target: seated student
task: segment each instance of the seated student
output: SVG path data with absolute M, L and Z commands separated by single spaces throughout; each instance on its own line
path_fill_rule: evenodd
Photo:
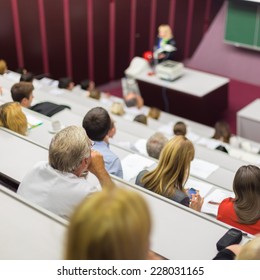
M 159 119 L 161 113 L 160 109 L 159 109 L 155 107 L 151 107 L 148 112 L 148 113 L 147 117 L 150 118 L 157 120 Z
M 89 97 L 97 100 L 100 100 L 101 96 L 101 92 L 97 89 L 93 89 L 89 91 Z
M 187 132 L 187 128 L 184 122 L 180 121 L 178 122 L 176 122 L 173 128 L 173 134 L 176 135 L 181 135 L 185 136 Z
M 219 206 L 218 211 L 217 219 L 232 226 L 240 229 L 254 235 L 260 233 L 260 170 L 257 166 L 249 165 L 247 166 L 243 166 L 239 168 L 235 175 L 233 183 L 233 190 L 235 194 L 235 198 L 227 198 L 222 201 Z
M 153 171 L 144 170 L 139 173 L 136 179 L 136 184 L 186 206 L 190 207 L 195 210 L 200 211 L 203 203 L 203 198 L 197 193 L 192 195 L 191 202 L 184 188 L 184 186 L 189 176 L 190 168 L 190 164 L 194 157 L 195 150 L 193 145 L 185 136 L 176 136 L 165 145 L 160 155 L 157 167 Z
M 147 117 L 143 114 L 139 114 L 141 115 L 137 115 L 134 119 L 134 121 L 141 123 L 145 125 L 147 125 Z
M 168 139 L 162 134 L 163 133 L 157 132 L 151 136 L 147 141 L 146 146 L 147 152 L 149 156 L 154 158 L 159 159 L 160 155 L 161 152 L 164 147 L 168 141 Z
M 70 90 L 71 91 L 74 87 L 75 84 L 74 83 L 70 77 L 62 77 L 61 79 L 60 77 L 58 84 L 58 88 Z
M 213 260 L 260 260 L 260 236 L 256 236 L 255 238 L 249 241 L 243 245 L 234 244 L 227 247 L 222 250 L 215 256 Z
M 94 90 L 95 89 L 95 85 L 94 81 L 93 81 L 86 79 L 82 81 L 81 81 L 80 85 L 81 89 L 88 91 Z
M 50 102 L 43 102 L 36 104 L 32 106 L 31 105 L 34 97 L 33 94 L 34 87 L 32 83 L 28 82 L 20 82 L 15 84 L 14 84 L 11 89 L 11 94 L 14 101 L 18 102 L 24 107 L 34 111 L 50 117 L 57 113 L 66 108 L 70 109 L 70 107 L 66 105 L 60 105 Z
M 25 72 L 27 73 L 21 74 L 20 81 L 21 82 L 28 82 L 32 83 L 34 79 L 34 77 L 33 73 L 29 72 Z
M 9 129 L 15 132 L 25 136 L 27 134 L 27 130 L 28 126 L 27 119 L 24 113 L 23 112 L 20 104 L 16 102 L 9 102 L 0 106 L 0 127 L 4 127 Z
M 228 123 L 224 121 L 218 121 L 220 122 L 216 122 L 215 126 L 215 130 L 214 134 L 212 138 L 223 142 L 225 143 L 229 143 L 230 141 L 231 133 L 230 128 Z
M 139 88 L 135 80 L 130 78 L 122 78 L 121 81 L 123 94 L 123 98 L 125 102 L 125 105 L 130 108 L 133 107 L 137 107 L 135 108 L 140 109 L 143 107 L 144 103 L 143 98 L 141 97 Z
M 83 127 L 91 140 L 95 141 L 94 149 L 98 151 L 103 155 L 106 169 L 109 173 L 119 177 L 123 179 L 123 172 L 120 160 L 109 148 L 109 137 L 110 131 L 112 127 L 112 122 L 110 117 L 108 113 L 104 108 L 100 107 L 95 107 L 88 111 L 83 120 Z
M 6 61 L 2 59 L 0 59 L 0 75 L 2 75 L 6 73 L 8 69 Z
M 65 259 L 70 260 L 140 260 L 151 259 L 149 251 L 151 224 L 151 216 L 147 204 L 140 194 L 123 188 L 115 188 L 111 191 L 104 190 L 101 192 L 97 193 L 86 199 L 79 205 L 70 220 L 68 231 L 67 244 L 65 254 Z
M 13 100 L 20 103 L 23 107 L 28 108 L 30 108 L 34 97 L 33 95 L 34 85 L 33 87 L 32 83 L 26 82 L 18 82 L 20 83 L 15 83 L 11 88 L 11 95 Z
M 123 104 L 119 102 L 113 102 L 113 103 L 110 110 L 111 113 L 117 115 L 121 116 L 125 114 L 123 113 L 125 113 Z
M 97 152 L 91 151 L 91 142 L 83 128 L 75 126 L 69 126 L 58 132 L 53 138 L 49 147 L 49 162 L 42 161 L 36 164 L 24 177 L 19 186 L 17 193 L 32 202 L 64 218 L 68 218 L 76 206 L 87 196 L 99 190 L 97 186 L 87 181 L 87 173 L 91 172 L 97 177 L 101 185 L 111 186 L 112 182 L 109 175 L 104 167 L 103 157 Z

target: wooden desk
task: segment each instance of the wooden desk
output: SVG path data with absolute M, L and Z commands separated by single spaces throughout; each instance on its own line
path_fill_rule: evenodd
M 185 68 L 182 76 L 174 81 L 165 81 L 160 79 L 156 76 L 149 76 L 147 72 L 142 73 L 136 77 L 139 85 L 142 96 L 146 105 L 158 107 L 162 110 L 177 115 L 199 122 L 210 125 L 213 125 L 220 117 L 220 113 L 228 107 L 228 89 L 229 79 L 199 71 Z

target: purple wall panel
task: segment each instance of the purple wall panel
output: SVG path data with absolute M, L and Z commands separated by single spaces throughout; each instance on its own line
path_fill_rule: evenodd
M 93 0 L 93 17 L 94 39 L 94 77 L 96 84 L 101 84 L 109 81 L 109 0 Z
M 116 17 L 115 40 L 115 74 L 116 78 L 120 78 L 124 75 L 124 71 L 129 65 L 129 55 L 128 55 L 130 51 L 130 36 L 129 38 L 130 30 L 130 12 L 129 14 L 130 8 L 130 0 L 116 0 Z
M 0 17 L 1 21 L 0 28 L 0 59 L 5 59 L 8 64 L 9 69 L 14 70 L 16 69 L 18 64 L 17 59 L 15 41 L 14 29 L 12 15 L 11 1 L 9 0 L 1 0 L 0 3 Z
M 20 22 L 20 26 L 22 42 L 24 63 L 24 67 L 30 71 L 36 74 L 40 74 L 44 72 L 43 70 L 42 57 L 41 39 L 40 34 L 40 27 L 38 7 L 38 2 L 34 0 L 17 0 L 18 5 L 18 9 Z
M 49 0 L 44 2 L 45 6 L 44 5 L 45 10 L 46 22 L 47 40 L 49 59 L 49 64 L 50 72 L 53 78 L 57 79 L 61 77 L 67 76 L 66 67 L 65 39 L 64 30 L 63 0 L 57 0 L 53 1 Z
M 193 53 L 197 47 L 203 35 L 204 31 L 205 16 L 206 2 L 209 0 L 202 0 L 198 1 L 194 1 L 194 4 L 193 15 L 197 15 L 192 17 L 192 28 L 190 44 L 189 48 L 189 52 L 188 54 L 189 56 L 193 54 Z
M 187 0 L 183 0 L 179 1 L 177 0 L 176 3 L 176 10 L 174 22 L 174 26 L 173 33 L 176 40 L 177 49 L 176 54 L 176 59 L 177 61 L 181 61 L 184 57 L 185 43 L 186 43 L 185 39 L 187 24 L 188 7 L 189 1 Z
M 71 36 L 72 58 L 72 62 L 73 74 L 74 82 L 78 83 L 82 80 L 88 78 L 88 50 L 87 27 L 87 4 L 86 0 L 77 0 L 77 5 L 75 5 L 74 1 L 70 1 L 70 20 Z
M 169 22 L 168 23 L 169 18 L 169 14 L 170 0 L 157 0 L 156 18 L 156 32 L 155 37 L 157 34 L 157 29 L 159 25 L 164 24 L 168 24 Z
M 149 47 L 150 29 L 150 21 L 151 1 L 149 0 L 140 0 L 142 1 L 137 1 L 136 12 L 136 34 L 135 55 L 138 56 L 142 56 L 143 52 L 144 52 L 150 49 Z

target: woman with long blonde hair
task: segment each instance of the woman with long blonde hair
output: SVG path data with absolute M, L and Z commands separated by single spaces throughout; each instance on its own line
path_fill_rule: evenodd
M 0 127 L 4 127 L 22 135 L 26 135 L 28 126 L 27 119 L 24 113 L 23 113 L 21 105 L 17 102 L 9 102 L 0 106 Z
M 189 176 L 190 168 L 190 164 L 194 157 L 195 152 L 193 144 L 186 137 L 182 136 L 175 136 L 166 144 L 161 152 L 159 159 L 158 165 L 154 170 L 150 171 L 144 170 L 139 173 L 136 179 L 136 184 L 175 201 L 184 205 L 192 208 L 196 210 L 200 211 L 203 201 L 203 200 L 198 193 L 192 196 L 191 202 L 184 188 L 184 186 Z
M 107 190 L 104 188 L 102 192 L 98 192 L 85 199 L 77 208 L 71 218 L 69 227 L 65 258 L 69 260 L 139 260 L 146 259 L 149 253 L 149 239 L 151 227 L 151 219 L 148 207 L 144 199 L 138 193 L 121 188 L 115 188 L 111 190 Z

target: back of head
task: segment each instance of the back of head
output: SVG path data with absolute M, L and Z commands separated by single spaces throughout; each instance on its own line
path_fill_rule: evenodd
M 95 107 L 88 111 L 83 120 L 83 127 L 90 138 L 91 140 L 98 141 L 103 141 L 111 127 L 111 119 L 108 113 L 104 108 L 100 107 Z
M 71 82 L 72 84 L 72 79 L 69 77 L 64 77 L 59 79 L 58 87 L 62 89 L 69 89 L 70 87 Z
M 178 122 L 176 122 L 173 128 L 173 131 L 174 135 L 181 135 L 185 136 L 187 132 L 187 128 L 184 122 L 180 121 Z
M 25 82 L 21 82 L 14 84 L 11 89 L 11 91 L 12 99 L 17 102 L 21 103 L 21 102 L 24 98 L 29 99 L 31 94 L 34 89 L 34 86 L 31 84 L 33 83 Z
M 33 82 L 34 77 L 33 73 L 29 72 L 22 74 L 20 78 L 20 82 Z
M 160 116 L 161 111 L 159 111 L 161 110 L 155 107 L 151 107 L 149 110 L 148 115 L 148 117 L 158 120 Z
M 26 117 L 22 110 L 22 108 L 20 104 L 16 102 L 9 102 L 0 106 L 0 126 L 7 128 L 22 135 L 26 135 L 27 131 L 27 126 L 28 126 Z
M 235 211 L 239 219 L 239 222 L 245 224 L 252 224 L 256 222 L 260 219 L 260 170 L 257 166 L 250 165 L 246 166 L 241 166 L 236 173 L 234 178 L 233 185 L 233 190 L 235 194 L 235 200 L 234 205 Z
M 66 253 L 66 259 L 77 260 L 140 260 L 146 258 L 149 245 L 149 238 L 151 226 L 151 221 L 148 207 L 145 201 L 137 192 L 133 192 L 125 189 L 116 188 L 112 190 L 105 190 L 98 192 L 87 198 L 80 204 L 73 215 L 72 214 L 68 231 L 68 241 Z
M 147 117 L 143 114 L 139 114 L 141 115 L 137 115 L 134 119 L 134 121 L 141 123 L 145 125 L 147 125 Z
M 127 107 L 133 107 L 137 106 L 137 99 L 136 94 L 131 92 L 132 93 L 130 93 L 124 97 L 124 100 Z
M 93 98 L 94 99 L 99 100 L 101 98 L 101 94 L 100 90 L 96 89 L 92 89 L 94 90 L 90 90 L 89 93 L 89 97 Z
M 151 157 L 158 159 L 159 159 L 160 154 L 163 148 L 168 141 L 168 140 L 162 133 L 158 132 L 154 134 L 147 140 L 147 142 L 146 147 L 148 155 Z
M 159 158 L 159 162 L 157 166 L 153 171 L 149 172 L 142 177 L 142 182 L 147 188 L 152 190 L 157 193 L 170 197 L 175 193 L 175 189 L 183 190 L 184 185 L 189 176 L 190 164 L 194 157 L 194 153 L 195 153 L 193 144 L 184 136 L 176 136 L 168 141 L 162 150 Z
M 226 143 L 229 143 L 231 135 L 230 128 L 228 123 L 224 121 L 220 121 L 215 124 L 215 132 L 212 138 L 215 139 L 222 141 Z
M 0 60 L 0 74 L 3 75 L 7 70 L 7 65 L 5 60 L 1 59 Z
M 123 104 L 119 102 L 113 102 L 112 106 L 111 107 L 110 112 L 116 115 L 120 115 L 120 116 L 124 114 L 125 113 Z
M 84 129 L 80 127 L 74 126 L 69 126 L 58 132 L 54 137 L 53 137 L 49 147 L 49 163 L 53 168 L 58 170 L 62 172 L 74 172 L 80 165 L 83 159 L 90 156 L 90 141 Z
M 236 260 L 260 260 L 260 236 L 258 236 L 256 237 L 244 245 L 242 246 L 241 250 L 238 255 L 237 254 Z
M 81 89 L 86 90 L 88 90 L 90 84 L 90 80 L 86 79 L 82 81 L 81 80 L 80 85 Z

